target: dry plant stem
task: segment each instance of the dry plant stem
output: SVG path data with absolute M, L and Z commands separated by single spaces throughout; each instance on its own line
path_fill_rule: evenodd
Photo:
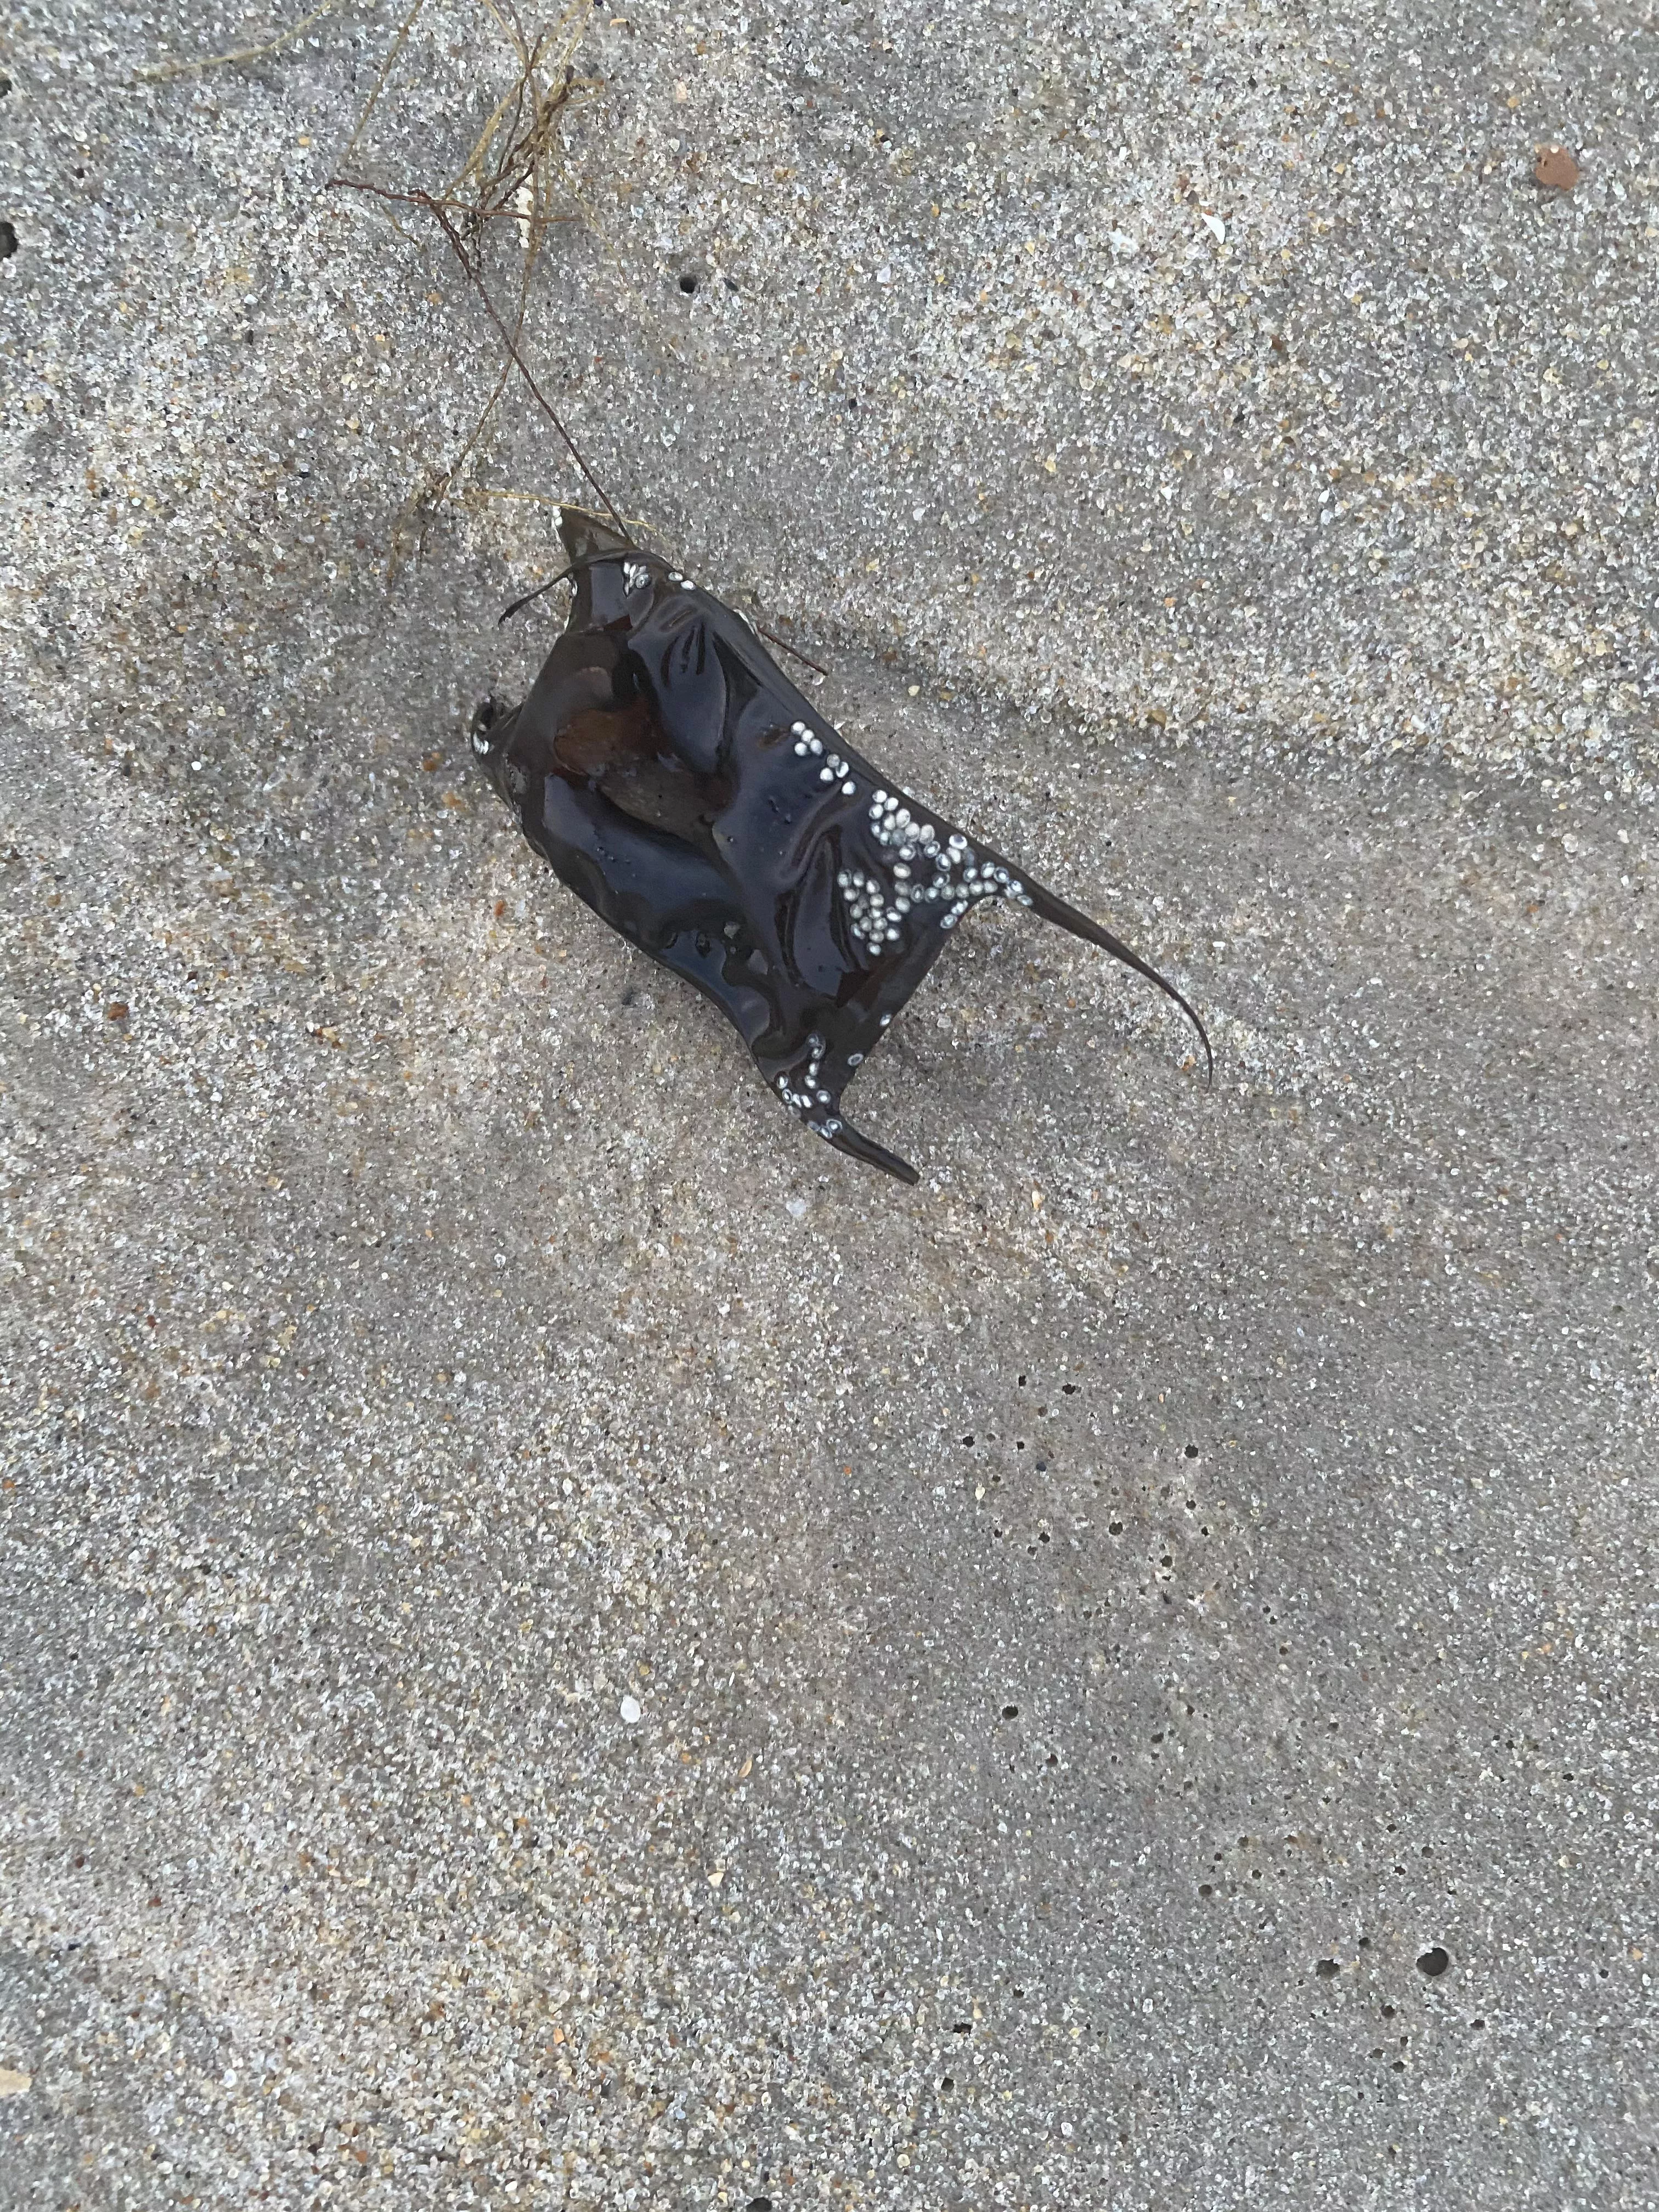
M 829 671 L 790 643 L 760 625 L 755 624 L 757 633 L 768 642 L 776 647 L 800 664 L 827 681 Z
M 622 537 L 631 544 L 632 539 L 611 500 L 560 417 L 542 392 L 520 350 L 516 337 L 501 313 L 482 276 L 443 204 L 435 197 L 424 191 L 397 192 L 363 180 L 338 177 L 330 179 L 330 188 L 355 190 L 392 204 L 413 205 L 425 209 L 439 222 L 467 278 L 472 285 L 531 393 L 568 450 L 582 474 L 597 494 Z
M 495 104 L 459 172 L 441 191 L 398 191 L 343 174 L 331 179 L 331 188 L 364 192 L 388 207 L 420 207 L 440 224 L 470 286 L 476 290 L 506 349 L 507 361 L 471 434 L 437 483 L 435 499 L 449 496 L 458 474 L 483 432 L 514 367 L 596 495 L 625 544 L 641 548 L 562 420 L 543 392 L 523 356 L 522 343 L 532 282 L 553 217 L 548 172 L 556 149 L 561 112 L 588 83 L 575 77 L 573 58 L 592 11 L 592 0 L 571 0 L 556 23 L 528 36 L 511 0 L 483 0 L 516 58 L 517 82 Z M 518 223 L 523 241 L 519 297 L 511 327 L 483 278 L 481 251 L 488 223 L 505 218 Z M 347 149 L 348 157 L 358 144 L 395 62 L 425 3 L 413 0 L 380 70 Z M 822 678 L 828 672 L 774 633 L 759 634 Z M 515 602 L 509 614 L 540 594 L 550 584 Z M 398 564 L 395 548 L 388 581 Z
M 425 0 L 412 0 L 412 3 L 398 28 L 379 70 L 367 101 L 344 150 L 343 160 L 350 160 L 373 112 L 392 70 L 425 4 Z
M 291 27 L 261 44 L 204 58 L 168 62 L 140 69 L 134 73 L 139 82 L 163 82 L 223 66 L 255 61 L 268 57 L 298 38 L 333 11 L 339 0 L 325 0 Z
M 435 505 L 451 495 L 454 483 L 467 459 L 478 442 L 513 374 L 514 362 L 510 359 L 503 362 L 495 385 L 473 427 L 441 479 L 432 504 Z M 521 335 L 528 303 L 528 288 L 535 258 L 533 252 L 526 252 L 521 279 L 520 304 L 515 328 Z M 424 526 L 421 550 L 424 550 Z
M 557 118 L 576 88 L 570 58 L 591 12 L 591 0 L 574 0 L 554 27 L 539 28 L 532 39 L 512 7 L 485 0 L 489 13 L 514 52 L 517 82 L 496 102 L 459 171 L 441 192 L 397 193 L 343 178 L 334 180 L 391 201 L 418 205 L 436 217 L 507 347 L 507 361 L 470 435 L 438 482 L 436 498 L 446 497 L 475 447 L 516 365 L 587 478 L 606 497 L 564 427 L 531 378 L 520 349 L 531 282 L 551 218 L 544 171 L 556 139 Z M 477 255 L 486 223 L 504 217 L 518 221 L 524 246 L 517 314 L 510 331 L 483 279 Z M 420 14 L 425 0 L 414 0 L 391 45 L 346 150 L 349 157 L 359 143 L 396 61 Z

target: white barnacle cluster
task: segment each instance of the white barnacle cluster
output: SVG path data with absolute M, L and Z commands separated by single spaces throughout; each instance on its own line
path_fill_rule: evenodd
M 851 778 L 850 766 L 838 753 L 825 750 L 822 739 L 804 721 L 797 720 L 790 727 L 795 741 L 793 750 L 796 757 L 821 759 L 823 763 L 818 772 L 818 781 L 826 786 L 840 781 L 842 796 L 856 796 L 856 784 Z
M 784 1103 L 803 1115 L 811 1115 L 815 1109 L 832 1103 L 831 1093 L 820 1085 L 820 1073 L 825 1048 L 823 1038 L 816 1033 L 808 1038 L 808 1059 L 805 1066 L 780 1072 L 775 1081 Z
M 946 913 L 941 918 L 941 927 L 952 928 L 973 902 L 995 897 L 1007 897 L 1030 908 L 1034 903 L 1022 883 L 1003 866 L 988 863 L 975 863 L 969 853 L 966 859 L 962 879 Z M 950 895 L 935 884 L 935 896 Z
M 876 791 L 869 815 L 875 841 L 896 854 L 892 869 L 896 912 L 908 912 L 911 905 L 945 907 L 939 917 L 941 928 L 951 929 L 975 901 L 1005 896 L 1029 907 L 1033 903 L 1023 884 L 1002 866 L 980 860 L 960 832 L 941 841 L 935 825 L 911 813 L 895 794 Z M 913 879 L 913 863 L 933 866 L 932 880 L 919 884 Z
M 942 846 L 935 826 L 922 818 L 913 817 L 896 795 L 878 789 L 873 794 L 869 816 L 876 842 L 898 854 L 894 873 L 902 881 L 910 874 L 909 864 L 920 858 L 931 860 L 939 866 L 947 848 Z M 965 842 L 958 836 L 951 839 L 951 847 L 965 849 Z
M 623 565 L 623 574 L 625 588 L 630 594 L 645 587 L 650 580 L 650 571 L 643 563 L 628 560 Z
M 902 890 L 889 901 L 888 890 L 878 877 L 859 870 L 841 870 L 836 879 L 848 908 L 850 930 L 853 936 L 874 947 L 899 941 L 901 917 L 909 911 L 910 899 Z

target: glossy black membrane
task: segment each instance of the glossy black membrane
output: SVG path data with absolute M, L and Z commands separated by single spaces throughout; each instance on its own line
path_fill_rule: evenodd
M 1114 955 L 1156 982 L 1204 1030 L 1182 995 L 1116 939 L 874 770 L 789 682 L 744 619 L 582 512 L 565 509 L 560 527 L 576 577 L 569 621 L 521 708 L 503 715 L 481 709 L 471 743 L 532 842 L 565 884 L 631 943 L 702 990 L 738 1029 L 772 1092 L 836 1148 L 912 1184 L 916 1170 L 842 1118 L 842 1091 L 978 901 L 1009 897 Z

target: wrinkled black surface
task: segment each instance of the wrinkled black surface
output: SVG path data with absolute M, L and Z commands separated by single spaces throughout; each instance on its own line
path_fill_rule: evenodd
M 877 773 L 791 684 L 742 617 L 577 509 L 564 510 L 561 528 L 577 577 L 570 619 L 522 707 L 507 715 L 481 710 L 472 744 L 532 843 L 571 889 L 630 942 L 704 991 L 740 1031 L 773 1092 L 836 1148 L 912 1183 L 915 1170 L 842 1118 L 842 1091 L 947 944 L 957 920 L 980 897 L 1011 896 L 1146 974 L 1201 1024 L 1178 993 L 1115 938 Z

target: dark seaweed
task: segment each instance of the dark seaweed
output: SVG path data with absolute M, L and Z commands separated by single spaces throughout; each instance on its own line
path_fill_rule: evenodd
M 1203 1023 L 1181 993 L 1119 939 L 877 772 L 792 685 L 744 617 L 588 514 L 566 507 L 560 524 L 576 588 L 568 624 L 521 708 L 504 714 L 488 703 L 476 717 L 471 744 L 530 840 L 566 884 L 631 943 L 702 990 L 743 1035 L 769 1089 L 835 1148 L 914 1184 L 916 1170 L 842 1118 L 842 1092 L 977 902 L 1009 898 L 1109 953 L 1154 983 L 1187 1012 L 1211 1057 Z

